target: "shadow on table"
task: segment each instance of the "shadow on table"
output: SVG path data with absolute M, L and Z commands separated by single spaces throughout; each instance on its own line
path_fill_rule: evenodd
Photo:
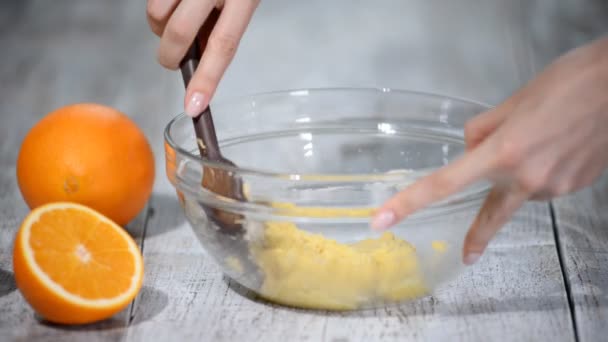
M 135 239 L 140 238 L 145 234 L 146 238 L 166 233 L 176 229 L 182 225 L 185 221 L 185 217 L 179 203 L 177 196 L 173 194 L 161 193 L 153 193 L 146 209 L 142 210 L 138 217 L 131 222 L 126 228 Z
M 563 309 L 564 310 L 569 310 L 567 301 L 564 295 L 532 297 L 496 298 L 480 298 L 479 301 L 444 303 L 439 302 L 435 309 L 440 314 L 449 316 L 468 315 L 473 315 L 491 313 L 522 312 L 529 312 L 550 311 Z
M 146 236 L 151 236 L 160 235 L 173 230 L 181 226 L 186 220 L 186 219 L 176 194 L 172 193 L 171 194 L 165 193 L 155 193 L 152 197 L 150 204 L 152 211 L 151 221 L 148 224 L 146 232 Z
M 555 310 L 569 310 L 567 302 L 564 294 L 552 296 L 504 298 L 481 298 L 477 301 L 459 302 L 443 302 L 432 295 L 408 302 L 397 304 L 390 304 L 377 308 L 362 309 L 353 311 L 340 311 L 312 310 L 296 308 L 275 304 L 262 298 L 250 290 L 224 276 L 224 281 L 231 291 L 249 300 L 276 310 L 284 310 L 324 316 L 354 317 L 358 318 L 373 317 L 377 318 L 388 317 L 407 317 L 439 314 L 447 316 L 472 315 L 490 313 L 550 311 Z M 576 302 L 597 299 L 596 297 L 582 298 L 584 296 L 575 296 Z M 608 306 L 608 300 L 599 302 L 595 301 L 595 305 Z
M 150 320 L 162 312 L 169 302 L 167 294 L 161 291 L 145 285 L 142 289 L 135 302 L 130 319 L 131 321 L 130 325 L 133 326 Z
M 2 269 L 0 269 L 0 297 L 6 296 L 15 290 L 17 289 L 16 284 L 14 276 L 12 272 Z
M 300 313 L 304 313 L 323 316 L 357 317 L 361 318 L 366 317 L 378 317 L 389 316 L 381 312 L 386 313 L 385 309 L 362 309 L 354 311 L 339 311 L 317 310 L 297 308 L 273 303 L 261 297 L 252 291 L 242 286 L 235 281 L 225 276 L 222 278 L 230 290 L 248 300 L 268 307 L 277 310 L 283 310 Z
M 130 326 L 135 326 L 152 319 L 165 309 L 168 303 L 168 296 L 163 292 L 148 286 L 143 286 L 138 296 L 133 304 L 118 314 L 113 317 L 103 321 L 95 323 L 82 325 L 73 325 L 67 326 L 51 323 L 38 316 L 36 317 L 39 322 L 45 326 L 60 330 L 71 331 L 108 331 L 124 329 Z

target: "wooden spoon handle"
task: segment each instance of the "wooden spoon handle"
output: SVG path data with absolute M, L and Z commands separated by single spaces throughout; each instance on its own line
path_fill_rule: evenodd
M 220 12 L 218 9 L 214 9 L 210 14 L 199 32 L 198 36 L 188 50 L 180 65 L 181 73 L 186 89 L 197 68 L 207 43 L 210 34 L 219 16 Z M 211 111 L 208 105 L 203 112 L 193 118 L 193 123 L 198 146 L 201 156 L 213 160 L 221 161 L 222 158 L 212 117 Z

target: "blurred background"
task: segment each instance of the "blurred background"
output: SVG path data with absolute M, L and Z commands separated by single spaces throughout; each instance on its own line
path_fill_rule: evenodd
M 552 59 L 571 48 L 598 37 L 608 29 L 608 2 L 601 0 L 387 0 L 366 1 L 346 0 L 313 0 L 303 1 L 263 0 L 218 91 L 215 100 L 258 92 L 291 88 L 351 86 L 402 88 L 435 92 L 497 104 L 530 78 Z M 58 107 L 75 102 L 93 101 L 116 107 L 134 118 L 151 140 L 156 153 L 158 170 L 163 170 L 162 130 L 169 119 L 182 110 L 183 85 L 179 73 L 162 69 L 156 62 L 158 39 L 149 31 L 145 16 L 146 2 L 117 0 L 1 0 L 0 5 L 0 42 L 2 61 L 0 65 L 0 146 L 3 165 L 14 165 L 19 143 L 26 132 L 39 118 Z M 166 182 L 163 171 L 157 181 Z M 9 171 L 2 177 L 12 176 L 15 172 Z

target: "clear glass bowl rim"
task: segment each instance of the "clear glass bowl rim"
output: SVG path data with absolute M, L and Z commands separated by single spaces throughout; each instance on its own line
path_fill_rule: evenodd
M 182 112 L 172 118 L 166 126 L 164 132 L 164 138 L 166 143 L 179 157 L 204 166 L 225 171 L 237 175 L 252 176 L 292 182 L 304 181 L 309 182 L 317 181 L 331 184 L 333 179 L 339 179 L 340 183 L 344 182 L 357 183 L 380 182 L 411 181 L 426 174 L 410 173 L 406 175 L 398 173 L 366 174 L 332 174 L 286 173 L 264 171 L 248 168 L 235 167 L 203 158 L 190 152 L 175 142 L 171 134 L 172 127 L 187 116 Z M 263 97 L 282 95 L 289 96 L 293 93 L 307 92 L 309 94 L 314 93 L 344 91 L 353 92 L 380 93 L 391 93 L 430 98 L 441 100 L 449 100 L 478 106 L 484 110 L 492 109 L 490 105 L 469 99 L 436 93 L 404 89 L 351 87 L 324 87 L 322 88 L 300 88 L 254 93 L 229 98 L 214 102 L 212 105 L 221 105 Z M 483 185 L 461 194 L 454 200 L 430 205 L 444 214 L 478 203 L 489 191 L 490 185 Z M 259 204 L 247 203 L 238 203 L 234 200 L 214 195 L 216 203 L 223 207 L 248 211 L 257 207 Z M 184 188 L 175 184 L 179 188 Z

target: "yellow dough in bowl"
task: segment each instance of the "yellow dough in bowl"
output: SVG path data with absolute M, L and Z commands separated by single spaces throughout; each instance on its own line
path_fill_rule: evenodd
M 264 230 L 263 238 L 258 242 L 250 246 L 253 257 L 264 274 L 264 279 L 260 292 L 263 297 L 282 304 L 305 308 L 337 310 L 345 310 L 356 309 L 376 301 L 391 302 L 420 297 L 427 293 L 419 267 L 416 252 L 413 246 L 407 242 L 398 238 L 392 232 L 387 232 L 378 238 L 365 240 L 352 244 L 342 244 L 330 239 L 298 229 L 294 224 L 286 222 L 268 222 Z

